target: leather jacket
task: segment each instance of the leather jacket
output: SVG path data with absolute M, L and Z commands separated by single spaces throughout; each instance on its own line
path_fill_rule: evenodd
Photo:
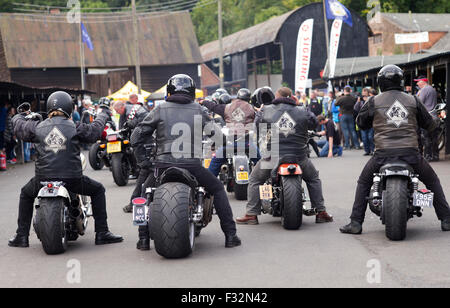
M 131 137 L 131 143 L 134 148 L 145 143 L 147 139 L 156 132 L 157 155 L 156 162 L 156 166 L 179 165 L 201 165 L 203 128 L 212 121 L 206 111 L 198 104 L 193 101 L 191 97 L 181 94 L 175 94 L 167 98 L 166 102 L 159 105 L 150 112 L 143 122 L 138 125 Z
M 80 153 L 80 143 L 94 143 L 100 138 L 105 125 L 110 116 L 110 112 L 101 112 L 91 124 L 82 123 L 76 126 L 72 120 L 62 116 L 56 116 L 41 122 L 36 121 L 26 120 L 23 115 L 17 115 L 13 118 L 14 132 L 17 137 L 26 142 L 32 142 L 36 144 L 37 156 L 37 160 L 35 166 L 35 173 L 38 178 L 43 179 L 76 179 L 82 177 L 82 167 Z
M 374 138 L 376 151 L 394 151 L 400 149 L 413 149 L 417 152 L 418 146 L 418 131 L 419 127 L 427 130 L 433 130 L 436 126 L 436 122 L 428 112 L 422 103 L 419 98 L 405 93 L 399 90 L 389 90 L 369 99 L 366 104 L 362 107 L 357 118 L 357 123 L 360 128 L 364 130 L 374 127 Z

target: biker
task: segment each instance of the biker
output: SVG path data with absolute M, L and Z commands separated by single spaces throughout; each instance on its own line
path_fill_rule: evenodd
M 133 133 L 131 139 L 132 146 L 137 146 L 146 142 L 147 138 L 151 136 L 156 132 L 156 142 L 157 146 L 156 163 L 157 174 L 160 175 L 166 169 L 172 167 L 179 167 L 188 170 L 197 180 L 200 186 L 202 186 L 214 196 L 214 205 L 220 220 L 221 228 L 225 235 L 225 247 L 231 248 L 240 245 L 241 241 L 236 234 L 236 228 L 231 207 L 222 183 L 201 165 L 201 160 L 195 153 L 194 144 L 197 140 L 194 135 L 194 126 L 200 116 L 203 129 L 211 120 L 207 114 L 200 105 L 194 102 L 196 85 L 190 76 L 179 74 L 170 78 L 167 85 L 167 97 L 166 102 L 155 107 Z M 175 129 L 178 135 L 180 126 L 184 128 L 185 133 L 189 129 L 189 137 L 181 136 L 183 140 L 183 146 L 187 143 L 190 147 L 186 149 L 177 145 L 181 137 L 171 132 Z
M 100 97 L 98 104 L 100 109 L 102 106 L 108 108 L 106 109 L 110 109 L 111 105 L 111 101 L 106 97 L 102 97 L 101 99 Z M 107 124 L 109 124 L 111 129 L 115 131 L 116 129 L 116 125 L 112 118 L 110 118 L 109 120 L 108 118 Z
M 264 184 L 266 180 L 270 178 L 272 169 L 277 166 L 263 167 L 270 160 L 278 162 L 279 159 L 286 155 L 295 155 L 303 172 L 302 178 L 306 182 L 311 199 L 312 206 L 317 212 L 316 219 L 316 223 L 321 223 L 332 222 L 333 218 L 326 211 L 322 190 L 322 186 L 319 174 L 310 160 L 307 156 L 308 130 L 316 128 L 318 124 L 315 116 L 304 108 L 298 108 L 295 101 L 291 98 L 292 92 L 290 89 L 282 87 L 276 92 L 275 99 L 270 105 L 265 105 L 261 110 L 261 116 L 255 124 L 266 123 L 279 129 L 279 135 L 271 137 L 279 141 L 279 153 L 277 157 L 263 157 L 254 168 L 250 176 L 248 190 L 248 200 L 246 213 L 244 217 L 237 218 L 237 223 L 255 225 L 259 224 L 257 216 L 261 214 L 261 203 L 259 191 L 259 186 Z M 282 126 L 277 123 L 283 122 Z
M 431 131 L 436 128 L 436 123 L 418 97 L 403 93 L 404 73 L 397 65 L 387 65 L 380 70 L 377 79 L 382 93 L 369 99 L 367 103 L 362 107 L 357 119 L 358 126 L 362 129 L 374 128 L 375 154 L 366 165 L 359 178 L 350 223 L 339 230 L 343 233 L 354 234 L 361 234 L 369 195 L 373 182 L 373 173 L 378 173 L 381 167 L 386 164 L 401 161 L 410 165 L 419 176 L 419 180 L 425 184 L 427 188 L 434 193 L 434 200 L 433 204 L 438 218 L 441 222 L 442 231 L 450 231 L 450 210 L 438 177 L 430 165 L 420 154 L 418 150 L 418 127 Z M 404 111 L 392 116 L 388 111 L 394 107 Z
M 219 175 L 221 167 L 226 161 L 226 156 L 224 152 L 230 152 L 234 153 L 235 148 L 242 147 L 246 152 L 256 154 L 256 157 L 250 157 L 255 165 L 259 161 L 260 157 L 259 153 L 254 144 L 251 143 L 248 135 L 250 133 L 243 128 L 248 125 L 253 123 L 255 119 L 255 112 L 253 108 L 249 103 L 250 97 L 250 90 L 243 88 L 238 91 L 237 99 L 231 101 L 231 97 L 227 94 L 222 94 L 219 99 L 221 103 L 220 105 L 210 101 L 203 101 L 202 105 L 206 107 L 211 111 L 221 116 L 225 121 L 226 127 L 230 129 L 230 133 L 234 135 L 234 146 L 229 149 L 222 147 L 218 148 L 213 158 L 209 167 L 209 171 L 217 177 Z M 253 147 L 253 152 L 249 151 L 249 147 Z M 243 137 L 244 141 L 237 141 Z
M 35 169 L 35 176 L 21 189 L 19 208 L 18 228 L 15 237 L 9 241 L 8 245 L 12 247 L 29 247 L 29 234 L 33 213 L 33 204 L 41 187 L 41 182 L 54 180 L 63 181 L 67 189 L 72 193 L 90 196 L 92 200 L 93 215 L 95 219 L 95 245 L 101 245 L 122 242 L 124 238 L 112 234 L 108 228 L 106 206 L 105 189 L 103 185 L 82 174 L 82 167 L 80 155 L 80 142 L 92 143 L 99 139 L 107 121 L 111 115 L 110 110 L 103 106 L 96 119 L 90 124 L 80 124 L 76 126 L 70 118 L 73 111 L 73 103 L 70 95 L 60 90 L 50 95 L 47 101 L 47 109 L 48 119 L 42 122 L 36 116 L 31 120 L 26 120 L 24 112 L 13 117 L 14 133 L 23 141 L 36 143 L 38 156 Z

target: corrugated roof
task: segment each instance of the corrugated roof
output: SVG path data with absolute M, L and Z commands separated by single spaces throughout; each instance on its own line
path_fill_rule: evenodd
M 283 24 L 291 14 L 292 14 L 297 10 L 294 10 L 268 20 L 264 22 L 251 27 L 232 34 L 223 38 L 223 45 L 224 55 L 227 55 L 242 52 L 249 49 L 275 41 L 279 31 Z M 206 62 L 218 57 L 219 46 L 219 42 L 217 39 L 216 41 L 210 42 L 201 46 L 200 49 L 203 60 Z
M 22 14 L 0 14 L 0 29 L 3 41 L 8 68 L 80 67 L 79 44 L 79 24 L 72 24 L 64 22 L 52 22 L 56 18 L 49 16 L 47 23 L 44 16 L 35 17 Z M 174 12 L 157 15 L 147 13 L 138 15 L 138 23 L 140 38 L 140 45 L 141 65 L 145 66 L 158 65 L 195 64 L 203 62 L 189 12 Z M 85 25 L 94 45 L 94 51 L 85 48 L 85 66 L 90 67 L 120 67 L 133 66 L 135 55 L 133 44 L 133 24 L 129 19 L 125 21 L 117 16 L 110 16 L 105 23 L 85 21 Z M 92 21 L 93 14 L 87 14 L 82 17 Z M 61 15 L 58 20 L 61 21 L 61 17 L 66 15 Z
M 425 59 L 437 55 L 437 54 L 404 54 L 400 55 L 368 57 L 342 58 L 337 59 L 334 79 L 341 77 L 346 77 L 368 72 L 372 70 L 376 70 L 380 69 L 385 65 L 392 64 L 399 65 L 403 65 L 408 63 L 417 61 Z M 325 71 L 324 76 L 328 76 L 328 67 Z
M 407 13 L 381 13 L 383 17 L 387 18 L 397 25 L 405 31 L 418 31 L 420 27 L 420 31 L 441 32 L 450 32 L 450 14 L 443 14 L 421 13 L 412 13 L 411 16 Z M 417 24 L 419 27 L 418 29 Z
M 441 52 L 450 51 L 450 32 L 443 37 L 435 44 L 433 45 L 431 49 L 428 50 L 431 52 Z

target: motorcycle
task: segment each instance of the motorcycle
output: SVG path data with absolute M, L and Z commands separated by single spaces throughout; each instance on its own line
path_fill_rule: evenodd
M 38 194 L 38 203 L 36 206 L 36 213 L 33 225 L 36 233 L 43 246 L 45 253 L 51 255 L 64 253 L 67 249 L 69 241 L 76 241 L 78 237 L 84 235 L 88 224 L 88 219 L 92 214 L 91 202 L 88 197 L 70 193 L 64 186 L 64 181 L 49 181 L 47 182 L 41 182 L 42 187 Z M 83 169 L 84 170 L 87 164 L 84 155 L 81 154 Z
M 447 118 L 446 103 L 444 102 L 441 103 L 436 105 L 435 109 L 431 112 L 431 114 L 436 116 L 440 119 L 438 130 L 439 135 L 438 136 L 438 148 L 439 152 L 443 150 L 446 144 L 446 116 Z
M 247 193 L 249 178 L 253 164 L 245 153 L 238 153 L 235 143 L 239 143 L 241 138 L 234 142 L 226 141 L 227 149 L 234 149 L 233 155 L 227 154 L 226 163 L 222 165 L 220 173 L 219 178 L 224 185 L 225 185 L 228 193 L 234 192 L 236 200 L 247 200 Z M 228 136 L 229 132 L 227 128 L 223 128 L 222 131 L 224 136 Z
M 262 204 L 262 213 L 269 214 L 275 217 L 281 217 L 281 223 L 284 228 L 288 230 L 296 230 L 301 227 L 303 219 L 303 215 L 308 216 L 313 216 L 317 214 L 315 209 L 306 206 L 306 202 L 310 201 L 302 185 L 302 170 L 300 166 L 297 162 L 297 158 L 292 155 L 287 155 L 282 157 L 277 165 L 272 171 L 271 177 L 265 184 L 260 186 L 260 197 Z
M 405 239 L 407 228 L 407 222 L 415 216 L 422 217 L 422 209 L 426 207 L 433 207 L 434 193 L 424 189 L 419 190 L 419 180 L 418 175 L 414 174 L 412 167 L 403 162 L 397 162 L 384 165 L 377 174 L 374 174 L 373 184 L 368 202 L 372 212 L 379 216 L 385 228 L 387 238 L 393 241 L 400 241 Z
M 139 174 L 139 169 L 134 154 L 133 149 L 130 144 L 129 138 L 131 134 L 130 129 L 126 128 L 121 130 L 113 132 L 108 132 L 106 138 L 107 142 L 106 147 L 106 151 L 107 155 L 111 155 L 111 169 L 114 181 L 119 186 L 124 186 L 128 184 L 129 179 L 136 179 Z
M 91 166 L 94 170 L 101 170 L 105 165 L 107 168 L 111 168 L 111 161 L 112 155 L 106 151 L 107 143 L 108 143 L 107 138 L 108 133 L 111 133 L 115 131 L 115 126 L 113 123 L 107 122 L 100 138 L 101 139 L 92 145 L 89 151 L 89 162 Z
M 197 180 L 187 170 L 175 167 L 166 170 L 158 179 L 158 183 L 156 188 L 148 187 L 145 191 L 145 197 L 137 198 L 132 201 L 133 207 L 133 224 L 139 226 L 149 226 L 150 238 L 154 241 L 155 249 L 159 255 L 169 259 L 188 257 L 193 251 L 196 237 L 200 235 L 202 229 L 206 227 L 212 220 L 213 210 L 213 198 L 203 187 L 199 187 Z

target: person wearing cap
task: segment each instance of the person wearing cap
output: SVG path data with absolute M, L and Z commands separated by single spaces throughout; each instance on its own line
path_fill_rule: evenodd
M 421 76 L 413 81 L 416 81 L 419 88 L 418 96 L 425 106 L 428 111 L 432 111 L 435 107 L 437 103 L 437 92 L 432 86 L 428 84 L 428 80 L 425 76 Z M 424 146 L 424 155 L 426 160 L 431 161 L 439 161 L 438 139 L 438 135 L 436 130 L 429 132 L 422 129 L 422 142 Z

